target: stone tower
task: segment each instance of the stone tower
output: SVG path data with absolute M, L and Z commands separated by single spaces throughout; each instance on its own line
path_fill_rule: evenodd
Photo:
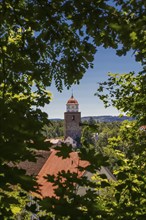
M 70 99 L 67 101 L 66 108 L 66 112 L 64 113 L 65 129 L 65 138 L 69 137 L 68 136 L 74 139 L 75 140 L 80 140 L 81 134 L 81 129 L 80 125 L 81 119 L 81 112 L 77 111 L 79 110 L 79 106 L 78 101 L 74 98 L 73 94 Z

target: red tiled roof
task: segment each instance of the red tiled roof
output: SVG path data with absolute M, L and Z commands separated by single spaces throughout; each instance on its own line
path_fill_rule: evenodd
M 74 98 L 73 94 L 71 97 L 67 102 L 67 104 L 78 104 L 78 101 Z
M 146 131 L 146 125 L 142 125 L 139 129 L 143 131 Z
M 80 160 L 77 152 L 72 152 L 70 153 L 70 157 L 68 158 L 63 159 L 62 157 L 58 157 L 56 154 L 57 152 L 56 150 L 52 150 L 52 152 L 50 156 L 40 171 L 38 175 L 38 184 L 40 184 L 40 192 L 43 198 L 44 197 L 50 197 L 55 196 L 54 191 L 55 188 L 51 182 L 47 182 L 47 180 L 43 177 L 46 176 L 48 175 L 46 174 L 58 176 L 57 175 L 58 173 L 62 171 L 69 171 L 72 173 L 76 172 L 77 173 L 79 178 L 84 174 L 84 171 L 79 171 L 78 166 L 85 168 L 90 164 L 86 161 Z

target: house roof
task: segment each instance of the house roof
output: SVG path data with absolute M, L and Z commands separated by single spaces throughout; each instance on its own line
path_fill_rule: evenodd
M 146 125 L 142 125 L 139 129 L 142 131 L 146 131 Z
M 44 165 L 51 153 L 50 151 L 39 150 L 37 151 L 36 152 L 36 162 L 32 162 L 27 160 L 25 161 L 20 162 L 17 166 L 21 169 L 22 169 L 26 170 L 26 174 L 28 175 L 32 175 L 37 176 L 43 165 Z
M 59 145 L 64 141 L 60 138 L 54 138 L 48 139 L 49 138 L 45 139 L 45 142 L 49 142 L 54 145 Z
M 86 161 L 80 160 L 80 159 L 77 152 L 72 152 L 70 153 L 70 157 L 63 159 L 62 157 L 58 156 L 57 155 L 57 151 L 53 149 L 48 159 L 40 171 L 38 175 L 38 184 L 40 184 L 40 193 L 42 197 L 50 197 L 55 196 L 54 190 L 55 188 L 52 183 L 47 181 L 44 177 L 45 176 L 47 176 L 47 174 L 56 176 L 57 178 L 57 174 L 62 171 L 66 171 L 65 172 L 69 171 L 72 173 L 77 173 L 79 178 L 84 174 L 84 171 L 80 171 L 78 168 L 78 166 L 82 167 L 83 168 L 87 167 L 90 164 Z

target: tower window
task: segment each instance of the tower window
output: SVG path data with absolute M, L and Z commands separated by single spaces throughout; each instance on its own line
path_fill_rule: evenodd
M 73 122 L 75 120 L 75 116 L 73 114 L 72 119 Z

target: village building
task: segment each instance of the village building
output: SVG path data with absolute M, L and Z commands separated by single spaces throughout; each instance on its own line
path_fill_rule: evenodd
M 74 140 L 79 141 L 81 137 L 81 125 L 80 127 L 81 119 L 81 112 L 79 112 L 79 104 L 77 100 L 75 99 L 73 95 L 72 95 L 70 99 L 67 101 L 66 108 L 66 112 L 64 114 L 65 133 L 65 138 L 70 137 Z
M 44 177 L 48 175 L 52 175 L 57 178 L 58 173 L 63 171 L 66 172 L 76 173 L 79 178 L 85 175 L 90 179 L 92 175 L 90 172 L 86 172 L 85 169 L 89 164 L 89 162 L 80 159 L 78 153 L 79 152 L 74 151 L 78 146 L 78 142 L 81 137 L 81 125 L 80 127 L 81 119 L 81 112 L 79 112 L 79 104 L 72 94 L 72 96 L 67 102 L 66 107 L 66 111 L 64 114 L 65 135 L 64 140 L 58 139 L 46 139 L 45 142 L 48 142 L 48 145 L 52 144 L 51 150 L 50 148 L 46 151 L 40 150 L 36 151 L 37 160 L 34 162 L 25 161 L 20 163 L 18 167 L 25 169 L 28 175 L 33 175 L 37 177 L 37 181 L 40 186 L 39 191 L 41 198 L 56 196 L 54 191 L 56 187 L 52 183 L 47 181 Z M 56 146 L 61 147 L 63 142 L 68 146 L 72 146 L 73 151 L 69 154 L 69 157 L 65 158 L 58 155 L 58 151 L 55 148 Z M 109 170 L 105 167 L 101 167 L 99 173 L 105 174 L 109 180 L 115 180 L 115 178 Z M 78 194 L 82 194 L 86 193 L 84 187 L 78 188 Z M 78 168 L 82 168 L 82 171 Z

